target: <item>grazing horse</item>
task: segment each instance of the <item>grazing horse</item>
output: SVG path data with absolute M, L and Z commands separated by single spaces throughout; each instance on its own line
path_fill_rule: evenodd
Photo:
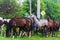
M 42 35 L 43 37 L 46 33 L 47 32 L 48 20 L 44 19 L 42 19 L 38 20 L 36 16 L 32 14 L 31 18 L 32 17 L 33 17 L 35 22 L 34 25 L 40 29 L 42 33 Z M 35 28 L 35 30 L 36 30 L 36 29 Z
M 7 28 L 6 32 L 7 34 L 8 30 L 11 30 L 9 29 L 13 28 L 13 35 L 16 35 L 17 34 L 16 29 L 19 28 L 19 33 L 21 37 L 22 31 L 30 32 L 31 30 L 32 25 L 33 21 L 33 19 L 31 18 L 20 18 L 16 16 L 10 20 L 10 25 L 11 23 L 10 27 Z M 12 27 L 11 28 L 11 26 L 12 26 Z

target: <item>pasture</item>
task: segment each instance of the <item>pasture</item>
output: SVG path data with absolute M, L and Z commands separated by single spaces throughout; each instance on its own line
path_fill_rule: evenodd
M 46 39 L 51 40 L 60 40 L 60 36 L 58 37 L 43 37 L 36 35 L 29 38 L 27 37 L 20 38 L 18 37 L 19 38 L 14 38 L 10 37 L 8 38 L 0 36 L 0 40 L 48 40 Z

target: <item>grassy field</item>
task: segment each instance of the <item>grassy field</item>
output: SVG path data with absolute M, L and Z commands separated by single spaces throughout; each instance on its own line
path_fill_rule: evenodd
M 33 36 L 29 38 L 30 37 L 15 37 L 17 38 L 10 37 L 6 37 L 0 36 L 0 40 L 60 40 L 60 30 L 58 33 L 58 37 L 41 37 L 41 35 L 33 35 Z
M 41 37 L 36 35 L 29 38 L 29 37 L 18 38 L 14 38 L 10 37 L 8 38 L 0 36 L 0 40 L 60 40 L 60 37 Z
M 22 37 L 24 38 L 20 37 L 14 38 L 10 37 L 6 37 L 0 36 L 0 40 L 60 40 L 60 31 L 55 33 L 59 34 L 58 35 L 58 37 L 41 37 L 41 34 L 39 32 L 38 35 L 33 35 L 33 36 L 29 38 L 30 37 Z M 7 29 L 3 28 L 6 29 L 4 31 Z

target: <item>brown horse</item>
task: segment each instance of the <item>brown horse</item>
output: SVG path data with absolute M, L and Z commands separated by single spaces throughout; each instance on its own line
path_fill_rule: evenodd
M 10 28 L 6 28 L 8 29 L 12 28 L 11 26 L 13 26 L 13 32 L 14 32 L 13 36 L 14 35 L 18 32 L 16 32 L 16 28 L 19 28 L 19 33 L 22 34 L 21 32 L 24 31 L 28 32 L 31 31 L 32 23 L 33 23 L 33 19 L 31 18 L 20 18 L 16 16 L 13 18 L 12 18 L 9 24 L 11 24 L 11 25 Z M 20 34 L 20 36 L 21 36 L 21 35 Z
M 48 30 L 52 36 L 55 36 L 55 32 L 59 30 L 59 25 L 60 27 L 59 22 L 53 21 L 55 20 L 50 19 L 50 17 L 47 17 L 48 23 L 47 27 L 48 25 Z
M 33 28 L 34 20 L 33 18 L 25 18 L 26 20 L 26 27 L 25 25 L 26 30 L 24 31 L 28 32 L 29 37 L 31 37 L 32 33 L 31 35 L 32 30 L 34 27 Z

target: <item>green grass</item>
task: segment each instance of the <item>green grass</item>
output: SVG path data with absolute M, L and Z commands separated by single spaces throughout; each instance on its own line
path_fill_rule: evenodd
M 17 38 L 10 37 L 6 37 L 0 36 L 0 40 L 60 40 L 60 31 L 59 32 L 55 32 L 59 35 L 58 37 L 41 37 L 41 34 L 39 32 L 38 35 L 33 35 L 33 36 L 29 38 L 30 37 L 22 37 L 24 38 L 20 37 L 15 37 Z M 6 29 L 7 28 L 4 28 L 4 32 Z
M 0 40 L 60 40 L 60 37 L 41 37 L 36 35 L 29 38 L 29 37 L 18 38 L 20 37 L 16 38 L 8 37 L 9 38 L 0 36 Z

